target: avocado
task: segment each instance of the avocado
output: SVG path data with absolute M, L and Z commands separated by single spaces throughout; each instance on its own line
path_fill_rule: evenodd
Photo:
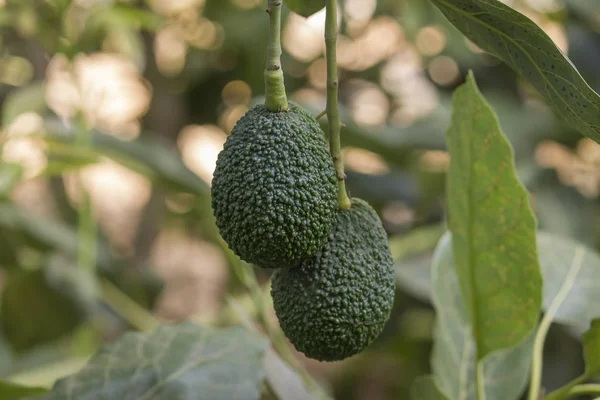
M 220 233 L 234 253 L 247 262 L 266 268 L 276 268 L 295 265 L 319 251 L 329 235 L 337 211 L 337 178 L 325 136 L 315 118 L 295 104 L 291 103 L 287 111 L 271 112 L 263 105 L 257 105 L 247 112 L 237 123 L 219 155 L 212 183 L 212 207 Z
M 308 357 L 323 361 L 341 360 L 361 352 L 381 333 L 388 318 L 393 304 L 395 290 L 394 266 L 385 231 L 377 214 L 365 201 L 354 198 L 350 209 L 338 211 L 331 233 L 324 247 L 314 256 L 304 261 L 296 267 L 277 270 L 273 277 L 271 290 L 274 306 L 281 328 L 294 346 Z

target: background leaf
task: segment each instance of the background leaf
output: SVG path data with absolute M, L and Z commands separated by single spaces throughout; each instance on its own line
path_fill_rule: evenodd
M 43 388 L 30 387 L 22 386 L 6 382 L 0 381 L 0 398 L 4 400 L 18 400 L 26 398 L 31 396 L 35 396 L 44 394 L 47 390 Z
M 554 316 L 553 321 L 575 327 L 579 337 L 589 326 L 591 321 L 600 315 L 600 290 L 597 285 L 600 280 L 600 255 L 586 246 L 580 268 L 576 272 L 573 284 Z M 543 309 L 546 311 L 571 273 L 572 263 L 577 250 L 583 245 L 573 240 L 543 231 L 537 231 L 537 243 L 539 258 L 544 284 L 544 292 Z M 431 257 L 427 253 L 407 259 L 397 260 L 397 277 L 399 285 L 406 291 L 423 300 L 430 300 L 432 295 L 431 279 L 432 267 Z
M 263 377 L 262 359 L 267 346 L 266 340 L 241 328 L 217 329 L 205 328 L 187 322 L 177 326 L 163 326 L 150 333 L 127 333 L 111 345 L 102 349 L 79 373 L 58 381 L 52 391 L 40 398 L 45 400 L 64 399 L 68 394 L 74 398 L 105 398 L 129 400 L 138 399 L 179 399 L 184 400 L 259 399 L 259 384 Z
M 525 16 L 496 0 L 432 0 L 453 25 L 480 47 L 502 60 L 530 81 L 536 89 L 540 91 L 554 111 L 582 133 L 600 143 L 600 96 L 591 89 L 568 58 L 560 50 L 542 29 Z
M 448 177 L 448 196 L 449 228 L 453 235 L 452 242 L 454 262 L 468 314 L 473 328 L 478 361 L 496 350 L 509 348 L 521 342 L 536 326 L 541 307 L 542 293 L 542 280 L 537 257 L 535 235 L 536 224 L 529 203 L 526 191 L 516 176 L 512 149 L 501 131 L 494 113 L 479 92 L 472 74 L 470 74 L 465 85 L 455 91 L 452 122 L 447 132 L 447 138 L 451 161 Z
M 268 349 L 265 356 L 264 363 L 266 379 L 271 388 L 278 398 L 284 400 L 316 400 L 316 397 L 311 394 L 307 389 L 301 377 L 291 367 L 284 363 L 280 356 L 273 349 Z
M 84 311 L 74 300 L 71 296 L 51 286 L 44 271 L 40 269 L 35 271 L 20 271 L 11 273 L 2 294 L 2 300 L 0 304 L 0 318 L 3 334 L 15 350 L 22 351 L 37 345 L 47 343 L 57 339 L 71 332 L 83 321 Z
M 91 131 L 93 150 L 112 159 L 117 162 L 137 172 L 142 174 L 172 190 L 179 190 L 202 196 L 207 196 L 209 192 L 209 185 L 187 167 L 173 148 L 166 147 L 163 141 L 148 139 L 138 139 L 131 141 L 125 141 L 99 131 Z M 47 130 L 51 133 L 44 139 L 57 148 L 58 143 L 62 143 L 61 152 L 66 152 L 70 149 L 72 158 L 76 155 L 85 160 L 90 158 L 94 155 L 89 150 L 75 144 L 75 136 L 73 131 L 57 120 L 48 120 Z
M 1 122 L 4 127 L 9 125 L 20 115 L 26 112 L 36 112 L 41 113 L 46 110 L 45 89 L 45 85 L 41 82 L 36 82 L 18 89 L 13 92 L 8 96 L 3 105 Z
M 548 309 L 550 305 L 560 290 L 564 283 L 572 279 L 573 285 L 559 307 L 554 317 L 554 321 L 570 325 L 577 328 L 580 333 L 584 332 L 589 326 L 592 319 L 600 316 L 600 254 L 578 243 L 573 240 L 546 233 L 540 232 L 537 239 L 540 262 L 544 279 L 544 309 Z M 583 247 L 584 252 L 581 266 L 575 271 L 572 264 L 577 251 Z
M 591 328 L 583 335 L 584 351 L 584 356 L 586 364 L 586 368 L 585 375 L 590 378 L 600 375 L 600 319 L 594 319 L 591 324 Z
M 0 197 L 3 198 L 7 197 L 11 193 L 15 186 L 21 182 L 23 175 L 23 168 L 20 164 L 12 163 L 0 163 Z
M 451 236 L 448 232 L 442 238 L 435 251 L 432 274 L 433 294 L 434 305 L 437 313 L 437 320 L 434 332 L 434 345 L 431 362 L 433 371 L 441 390 L 448 395 L 450 399 L 476 400 L 475 372 L 477 362 L 475 358 L 475 343 L 472 336 L 470 323 L 461 296 L 461 291 L 453 263 Z M 533 332 L 516 346 L 510 349 L 497 351 L 484 358 L 482 363 L 486 400 L 513 400 L 518 398 L 523 391 L 527 382 L 530 365 L 533 341 Z
M 411 400 L 447 400 L 447 398 L 439 389 L 436 381 L 434 377 L 430 376 L 426 376 L 424 377 L 420 377 L 415 380 L 411 388 Z
M 284 0 L 285 4 L 293 11 L 302 16 L 308 17 L 324 8 L 325 6 L 325 0 Z

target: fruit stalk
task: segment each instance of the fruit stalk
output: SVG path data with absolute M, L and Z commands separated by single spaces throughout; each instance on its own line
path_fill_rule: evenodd
M 265 104 L 268 110 L 275 112 L 287 111 L 288 107 L 288 103 L 285 88 L 283 71 L 281 65 L 281 56 L 282 52 L 281 45 L 281 18 L 282 0 L 269 0 L 268 5 L 267 12 L 270 18 L 270 26 L 267 53 L 267 61 L 264 75 L 265 79 L 265 89 L 266 97 Z
M 327 0 L 326 7 L 326 17 L 325 36 L 326 50 L 327 72 L 327 102 L 326 111 L 328 119 L 328 125 L 330 148 L 331 155 L 334 163 L 339 186 L 338 203 L 340 209 L 349 209 L 351 206 L 351 202 L 346 190 L 345 182 L 346 178 L 341 150 L 340 134 L 342 126 L 339 113 L 338 104 L 338 88 L 339 84 L 338 80 L 336 48 L 338 32 L 337 27 L 337 0 Z

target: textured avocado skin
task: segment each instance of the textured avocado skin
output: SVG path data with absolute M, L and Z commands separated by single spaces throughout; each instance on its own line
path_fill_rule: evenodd
M 302 260 L 315 254 L 323 245 L 329 234 L 337 210 L 337 183 L 335 171 L 324 134 L 313 117 L 295 104 L 290 104 L 288 111 L 276 113 L 268 111 L 264 105 L 255 106 L 238 121 L 218 158 L 212 184 L 212 207 L 220 233 L 234 253 L 247 262 L 266 268 L 276 268 L 296 265 Z
M 358 353 L 368 346 L 382 331 L 393 305 L 395 284 L 393 262 L 385 232 L 377 213 L 363 200 L 353 198 L 351 209 L 338 212 L 329 238 L 323 249 L 313 257 L 304 261 L 295 268 L 277 270 L 273 277 L 271 293 L 281 328 L 296 348 L 308 357 L 323 361 L 341 360 Z

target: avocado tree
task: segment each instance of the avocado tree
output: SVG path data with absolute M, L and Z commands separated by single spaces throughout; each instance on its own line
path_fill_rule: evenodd
M 25 238 L 36 245 L 19 246 L 1 242 L 0 265 L 11 265 L 0 303 L 1 336 L 15 353 L 60 340 L 86 321 L 101 325 L 98 315 L 115 314 L 136 332 L 127 332 L 98 349 L 45 388 L 30 386 L 15 378 L 0 381 L 1 399 L 328 399 L 334 396 L 301 365 L 293 349 L 310 359 L 337 362 L 367 351 L 386 335 L 393 336 L 394 307 L 406 297 L 397 295 L 397 286 L 432 304 L 435 314 L 429 374 L 411 380 L 409 398 L 458 400 L 567 399 L 600 393 L 600 313 L 600 255 L 590 245 L 541 228 L 526 176 L 518 165 L 511 132 L 504 133 L 497 113 L 480 89 L 478 70 L 470 71 L 452 93 L 450 118 L 444 122 L 442 143 L 432 145 L 409 129 L 366 132 L 355 124 L 340 102 L 339 31 L 347 28 L 337 0 L 268 0 L 263 14 L 248 28 L 263 32 L 260 78 L 265 95 L 237 119 L 217 159 L 212 182 L 205 182 L 189 170 L 179 154 L 140 139 L 125 142 L 101 131 L 83 108 L 62 119 L 47 110 L 44 85 L 26 87 L 4 102 L 2 121 L 7 133 L 0 146 L 11 140 L 9 126 L 26 111 L 45 116 L 31 134 L 48 148 L 49 160 L 41 176 L 56 179 L 71 173 L 78 197 L 75 206 L 64 208 L 71 225 L 37 219 L 15 206 L 10 194 L 23 179 L 23 166 L 3 160 L 0 164 L 0 233 L 7 238 Z M 192 320 L 170 325 L 149 313 L 159 287 L 139 270 L 125 268 L 140 258 L 115 253 L 96 224 L 92 200 L 82 184 L 82 170 L 104 156 L 150 179 L 155 185 L 193 203 L 180 217 L 183 225 L 202 221 L 201 234 L 221 249 L 249 305 L 243 305 L 239 297 L 228 295 L 229 313 L 211 326 Z M 418 5 L 432 11 L 473 47 L 500 62 L 527 82 L 528 87 L 572 131 L 600 144 L 600 97 L 545 31 L 524 14 L 498 0 L 429 0 Z M 64 55 L 68 61 L 111 37 L 107 32 L 119 32 L 121 50 L 145 66 L 160 94 L 159 64 L 142 58 L 140 49 L 170 16 L 158 16 L 139 2 L 117 2 L 90 13 L 86 24 L 74 27 L 67 23 L 80 7 L 69 0 L 46 0 L 36 5 L 8 0 L 0 9 L 0 22 L 13 33 L 37 35 L 45 52 Z M 445 149 L 449 155 L 438 222 L 389 237 L 376 199 L 364 200 L 352 193 L 361 176 L 345 170 L 343 142 L 373 150 L 395 166 L 404 167 L 415 152 Z M 286 59 L 282 57 L 282 20 L 290 12 L 323 24 L 325 48 L 325 110 L 313 110 L 308 103 L 289 101 Z M 572 380 L 547 391 L 544 383 L 544 349 L 552 323 L 564 324 L 581 343 L 584 371 Z M 224 18 L 228 5 L 208 3 L 207 15 Z M 576 9 L 600 16 L 598 6 L 572 0 Z M 151 220 L 154 210 L 151 200 L 142 221 Z M 185 39 L 202 47 L 201 34 Z M 23 259 L 34 259 L 35 268 L 23 266 Z M 67 191 L 60 180 L 55 182 L 59 194 Z M 66 76 L 76 77 L 75 68 L 66 68 Z M 412 1 L 397 1 L 401 6 L 408 10 Z M 324 20 L 313 18 L 325 8 Z M 404 253 L 432 256 L 406 258 Z M 235 39 L 247 45 L 247 34 Z M 278 321 L 270 316 L 271 302 Z

